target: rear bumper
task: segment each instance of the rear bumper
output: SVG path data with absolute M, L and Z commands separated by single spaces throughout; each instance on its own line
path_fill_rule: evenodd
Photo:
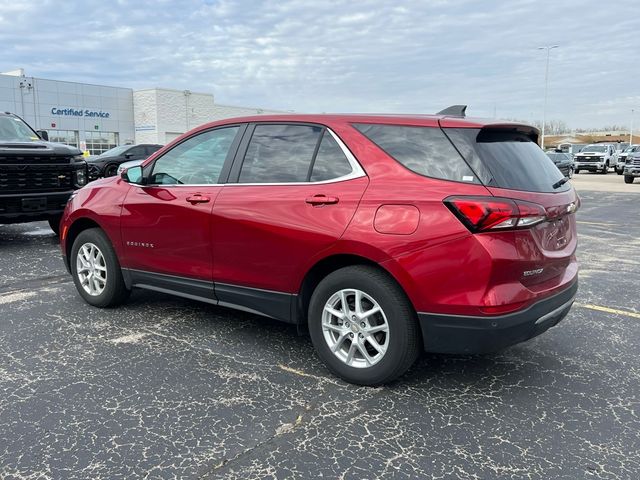
M 429 352 L 462 354 L 473 354 L 494 352 L 537 336 L 558 323 L 567 315 L 574 301 L 578 287 L 577 278 L 568 288 L 553 296 L 542 300 L 521 311 L 504 315 L 491 317 L 481 317 L 420 313 L 418 315 L 424 341 L 424 349 Z

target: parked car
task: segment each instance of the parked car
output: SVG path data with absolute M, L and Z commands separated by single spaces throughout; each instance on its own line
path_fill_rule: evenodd
M 138 160 L 134 160 L 121 163 L 118 167 L 117 171 L 117 175 L 121 175 L 125 170 L 131 167 L 137 166 L 142 164 L 143 163 L 145 159 L 140 159 Z
M 617 174 L 622 175 L 628 156 L 633 153 L 640 151 L 640 145 L 633 145 L 628 147 L 618 155 L 618 158 L 615 169 Z
M 615 166 L 617 162 L 617 155 L 614 145 L 610 144 L 590 144 L 585 147 L 578 153 L 574 156 L 575 168 L 575 173 L 578 173 L 582 170 L 584 170 L 606 174 L 611 166 Z
M 134 160 L 143 160 L 153 153 L 162 148 L 162 145 L 152 144 L 141 144 L 139 145 L 123 145 L 115 147 L 105 152 L 100 155 L 87 157 L 87 162 L 89 169 L 89 178 L 92 180 L 102 177 L 108 177 L 116 175 L 118 166 L 125 161 Z
M 0 224 L 16 223 L 47 220 L 54 233 L 58 233 L 60 220 L 67 201 L 73 191 L 85 185 L 87 181 L 87 166 L 79 149 L 65 145 L 48 142 L 48 135 L 46 131 L 35 131 L 19 116 L 6 112 L 0 112 Z
M 572 178 L 574 169 L 574 162 L 571 154 L 555 151 L 547 152 L 547 155 L 553 162 L 563 175 L 568 178 Z
M 624 178 L 625 183 L 629 184 L 633 183 L 635 178 L 640 176 L 640 151 L 636 151 L 628 155 L 626 161 L 623 172 Z
M 576 232 L 575 212 L 580 202 L 575 191 L 537 144 L 539 130 L 527 125 L 464 118 L 463 108 L 451 108 L 433 116 L 321 115 L 277 115 L 227 119 L 192 130 L 119 177 L 100 179 L 78 192 L 68 204 L 62 224 L 61 250 L 80 296 L 94 307 L 110 307 L 125 302 L 132 288 L 144 288 L 256 313 L 307 328 L 318 354 L 331 371 L 350 382 L 372 386 L 389 382 L 407 370 L 421 351 L 463 353 L 493 352 L 543 333 L 567 315 L 577 291 Z

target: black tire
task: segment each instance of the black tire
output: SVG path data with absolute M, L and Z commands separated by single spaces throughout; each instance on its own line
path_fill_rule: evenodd
M 57 215 L 59 216 L 51 217 L 48 221 L 49 225 L 51 229 L 55 234 L 59 236 L 60 230 L 60 223 L 62 216 L 63 215 Z
M 624 174 L 623 173 L 623 170 L 622 169 L 618 169 L 616 166 L 616 170 L 615 168 L 617 174 L 620 175 Z
M 421 338 L 416 314 L 407 296 L 397 283 L 385 272 L 372 266 L 349 266 L 333 272 L 323 279 L 316 288 L 311 298 L 308 315 L 309 331 L 316 351 L 327 367 L 335 374 L 348 382 L 361 385 L 373 386 L 388 383 L 400 376 L 414 363 L 420 353 Z M 377 302 L 386 316 L 389 332 L 386 351 L 380 360 L 371 366 L 359 368 L 348 365 L 332 352 L 324 336 L 322 322 L 322 316 L 325 305 L 333 295 L 341 290 L 354 288 L 360 290 Z
M 580 172 L 579 168 L 578 170 L 577 168 L 575 171 L 574 169 L 574 174 L 579 174 Z
M 69 259 L 71 271 L 74 283 L 79 293 L 85 301 L 91 305 L 102 308 L 116 306 L 126 301 L 130 293 L 124 282 L 119 262 L 110 241 L 104 232 L 98 228 L 92 228 L 83 231 L 77 236 L 73 244 Z M 82 287 L 77 270 L 77 259 L 80 248 L 87 243 L 91 243 L 98 247 L 103 256 L 106 269 L 106 281 L 103 291 L 98 295 L 91 295 Z
M 117 172 L 118 166 L 117 164 L 110 164 L 105 167 L 104 172 L 104 177 L 110 177 L 115 176 Z
M 608 173 L 609 167 L 607 163 L 601 172 L 601 174 L 606 175 Z
M 625 175 L 624 177 L 624 181 L 626 184 L 630 184 L 634 182 L 634 178 L 636 177 L 630 176 Z

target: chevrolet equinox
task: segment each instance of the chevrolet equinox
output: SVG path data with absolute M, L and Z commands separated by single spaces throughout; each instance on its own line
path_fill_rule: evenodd
M 490 353 L 536 336 L 558 323 L 569 312 L 577 290 L 576 233 L 575 213 L 580 203 L 576 192 L 537 144 L 539 131 L 523 124 L 465 118 L 463 106 L 454 106 L 434 115 L 285 115 L 238 118 L 206 124 L 187 133 L 117 177 L 98 180 L 73 193 L 61 222 L 61 250 L 81 298 L 95 307 L 112 307 L 125 301 L 134 286 L 260 314 L 307 328 L 317 353 L 331 371 L 349 382 L 366 385 L 385 384 L 407 371 L 422 350 L 445 353 Z

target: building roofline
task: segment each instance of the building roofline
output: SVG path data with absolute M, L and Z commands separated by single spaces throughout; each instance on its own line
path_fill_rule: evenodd
M 24 77 L 11 75 L 7 75 L 1 72 L 0 75 L 15 78 L 30 78 L 36 80 L 41 80 L 54 82 L 65 83 L 80 85 L 85 85 L 98 87 L 109 88 L 113 88 L 134 91 L 131 87 L 123 87 L 111 85 L 103 85 L 91 83 L 74 81 L 53 79 L 26 75 Z

